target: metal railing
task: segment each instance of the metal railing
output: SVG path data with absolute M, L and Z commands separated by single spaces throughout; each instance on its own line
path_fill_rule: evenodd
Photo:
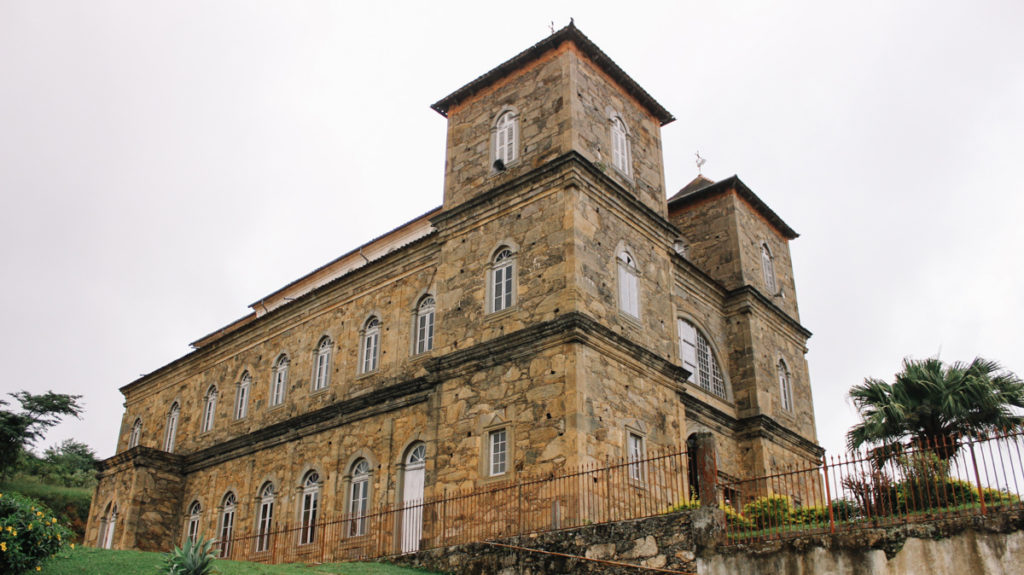
M 827 457 L 817 466 L 795 469 L 784 469 L 772 475 L 721 484 L 725 499 L 727 540 L 731 543 L 737 543 L 919 522 L 958 516 L 984 515 L 994 508 L 1022 508 L 1020 492 L 1024 484 L 1024 428 L 1015 428 L 984 436 L 935 438 L 904 446 L 885 446 L 870 451 Z
M 305 525 L 277 524 L 262 533 L 250 529 L 218 543 L 223 558 L 272 563 L 364 560 L 419 550 L 469 543 L 664 514 L 686 499 L 686 452 L 655 453 L 639 460 L 625 459 L 581 466 L 551 477 L 531 478 L 520 473 L 516 479 L 489 484 L 472 490 L 442 494 L 438 497 L 404 504 L 383 506 L 370 513 L 324 515 Z

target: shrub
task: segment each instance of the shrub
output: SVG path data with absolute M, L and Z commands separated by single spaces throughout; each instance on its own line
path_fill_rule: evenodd
M 679 511 L 696 509 L 700 507 L 701 503 L 699 499 L 692 498 L 688 500 L 684 500 L 677 504 L 667 509 L 664 513 L 670 513 Z
M 759 498 L 744 506 L 744 515 L 759 529 L 783 525 L 789 522 L 792 509 L 789 497 L 782 495 L 774 495 Z
M 809 507 L 799 507 L 791 510 L 789 524 L 809 525 L 828 522 L 828 510 L 827 506 L 811 506 Z
M 737 512 L 731 505 L 722 502 L 718 507 L 724 512 L 726 519 L 726 524 L 730 529 L 743 531 L 752 530 L 754 527 L 754 522 Z
M 0 573 L 16 574 L 35 570 L 46 559 L 53 556 L 70 540 L 71 531 L 59 523 L 50 510 L 39 502 L 14 492 L 0 493 Z
M 832 501 L 833 517 L 834 521 L 847 521 L 860 515 L 860 511 L 856 503 L 852 501 L 844 499 L 836 499 Z
M 212 550 L 214 541 L 201 538 L 194 540 L 188 540 L 183 547 L 177 547 L 167 555 L 162 573 L 166 575 L 208 575 L 216 572 L 213 567 L 215 555 Z

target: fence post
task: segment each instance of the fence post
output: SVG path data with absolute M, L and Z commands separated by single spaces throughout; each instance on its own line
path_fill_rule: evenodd
M 827 457 L 823 455 L 822 457 L 822 461 L 824 476 L 826 496 L 826 502 L 828 511 L 830 530 L 831 533 L 835 533 L 834 513 L 830 488 Z
M 974 444 L 973 440 L 969 438 L 968 441 L 976 483 L 976 486 L 978 491 L 982 516 L 987 514 L 983 488 L 980 480 L 980 476 L 975 455 Z
M 696 447 L 696 460 L 699 494 L 702 507 L 717 507 L 717 462 L 714 436 L 708 432 L 696 433 L 695 441 Z

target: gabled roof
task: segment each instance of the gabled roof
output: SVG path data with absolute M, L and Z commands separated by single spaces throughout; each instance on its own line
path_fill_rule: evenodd
M 479 77 L 432 105 L 431 108 L 446 117 L 450 109 L 492 83 L 520 68 L 538 59 L 544 54 L 559 47 L 564 42 L 571 42 L 596 65 L 646 108 L 663 126 L 676 119 L 620 68 L 570 21 L 569 25 L 559 30 L 512 58 Z
M 712 196 L 734 190 L 750 205 L 786 238 L 791 240 L 796 238 L 800 235 L 791 228 L 735 175 L 718 182 L 714 182 L 700 175 L 693 180 L 668 200 L 669 209 L 682 207 Z

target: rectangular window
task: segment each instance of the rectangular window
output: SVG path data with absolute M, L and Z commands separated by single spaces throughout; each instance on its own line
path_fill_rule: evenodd
M 359 536 L 366 534 L 366 514 L 368 506 L 368 491 L 369 481 L 365 479 L 353 481 L 350 505 L 350 513 L 352 520 L 350 527 L 349 536 Z
M 416 354 L 424 353 L 431 350 L 432 346 L 434 330 L 434 314 L 433 311 L 419 315 L 417 325 L 417 347 Z
M 364 355 L 362 368 L 363 373 L 369 373 L 377 370 L 377 358 L 379 337 L 379 333 L 376 332 L 366 335 L 364 342 Z
M 234 507 L 223 512 L 221 531 L 219 540 L 220 548 L 219 557 L 225 558 L 230 556 L 233 534 L 234 515 L 235 516 Z
M 489 432 L 489 461 L 490 459 L 489 472 L 489 476 L 497 476 L 505 474 L 507 469 L 507 434 L 506 429 L 500 429 Z
M 497 312 L 511 307 L 512 303 L 512 273 L 511 265 L 505 265 L 494 270 L 493 295 L 493 311 Z
M 239 386 L 236 401 L 235 419 L 240 419 L 245 418 L 247 414 L 247 409 L 249 389 L 249 384 L 246 383 Z
M 326 388 L 328 379 L 329 353 L 318 353 L 316 360 L 316 372 L 315 377 L 314 390 L 318 390 Z
M 263 501 L 261 504 L 259 519 L 257 540 L 256 545 L 256 551 L 260 552 L 269 550 L 271 525 L 273 512 L 273 501 Z
M 628 438 L 628 458 L 630 462 L 628 469 L 630 479 L 638 481 L 643 481 L 643 461 L 645 458 L 645 452 L 644 439 L 641 435 L 634 433 L 629 433 Z
M 632 271 L 624 265 L 620 264 L 619 269 L 620 309 L 626 313 L 634 317 L 639 317 L 638 302 L 637 277 Z

